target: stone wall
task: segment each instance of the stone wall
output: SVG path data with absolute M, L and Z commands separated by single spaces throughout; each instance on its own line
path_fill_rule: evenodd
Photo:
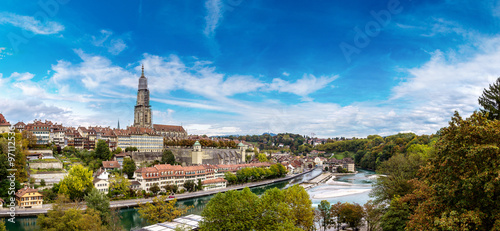
M 55 162 L 32 162 L 28 163 L 29 167 L 32 169 L 61 169 L 63 168 L 63 164 L 59 161 Z

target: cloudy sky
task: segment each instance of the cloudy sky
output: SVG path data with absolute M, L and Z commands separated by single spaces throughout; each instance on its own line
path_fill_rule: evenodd
M 6 0 L 0 2 L 0 112 L 11 122 L 45 119 L 71 126 L 99 125 L 115 127 L 119 118 L 122 127 L 133 123 L 133 111 L 141 68 L 144 63 L 151 93 L 154 123 L 182 125 L 192 134 L 260 134 L 264 132 L 289 132 L 322 137 L 365 137 L 370 134 L 389 135 L 404 131 L 430 135 L 446 125 L 455 110 L 466 116 L 478 108 L 477 99 L 485 88 L 500 75 L 500 3 L 496 1 L 457 1 L 373 0 L 333 1 L 209 0 L 201 1 L 174 0 L 94 1 L 48 0 L 22 2 Z

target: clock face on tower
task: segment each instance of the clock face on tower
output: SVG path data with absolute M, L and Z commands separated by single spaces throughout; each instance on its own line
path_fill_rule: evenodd
M 151 113 L 151 107 L 149 104 L 149 92 L 147 84 L 147 79 L 144 74 L 144 65 L 142 68 L 142 74 L 139 80 L 137 98 L 137 102 L 135 107 L 134 118 L 134 127 L 143 127 L 152 128 Z

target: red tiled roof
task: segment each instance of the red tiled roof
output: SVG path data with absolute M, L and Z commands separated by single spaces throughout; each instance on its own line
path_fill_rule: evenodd
M 27 187 L 23 188 L 17 191 L 16 195 L 15 193 L 16 197 L 21 197 L 25 195 L 27 193 L 34 193 L 39 191 L 36 189 L 31 188 Z
M 139 127 L 128 127 L 128 129 L 126 129 L 130 131 L 130 134 L 143 134 L 156 135 L 156 134 L 153 129 L 149 128 Z
M 16 127 L 26 126 L 26 124 L 22 122 L 19 122 L 14 125 Z
M 118 162 L 119 161 L 103 161 L 102 164 L 103 164 L 103 168 L 119 168 L 120 166 Z
M 0 114 L 0 125 L 3 126 L 10 126 L 10 123 L 6 121 L 6 120 L 2 114 Z

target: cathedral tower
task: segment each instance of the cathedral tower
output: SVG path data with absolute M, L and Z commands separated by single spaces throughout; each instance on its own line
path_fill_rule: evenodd
M 152 116 L 151 107 L 149 103 L 149 92 L 147 84 L 147 79 L 144 75 L 144 66 L 142 66 L 142 74 L 139 80 L 137 99 L 137 101 L 134 112 L 134 127 L 143 127 L 152 128 Z

